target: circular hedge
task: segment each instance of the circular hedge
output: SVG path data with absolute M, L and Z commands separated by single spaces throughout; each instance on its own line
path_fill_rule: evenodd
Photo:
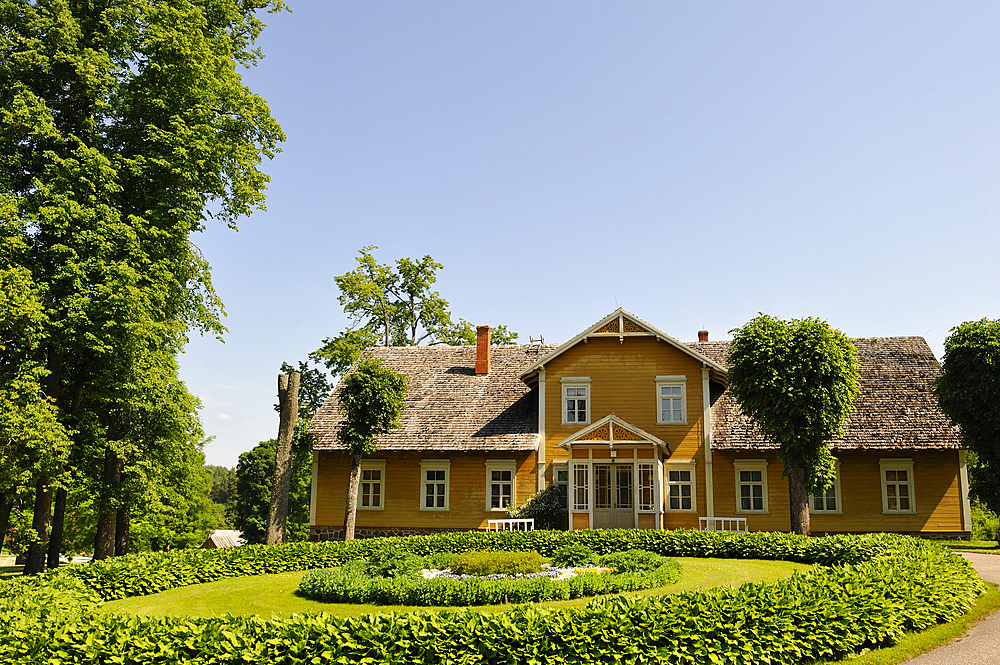
M 107 664 L 111 663 L 405 663 L 424 662 L 475 663 L 550 662 L 554 663 L 631 662 L 746 662 L 797 663 L 840 658 L 860 650 L 893 644 L 905 631 L 921 630 L 964 614 L 985 587 L 969 563 L 940 545 L 889 534 L 816 538 L 774 533 L 726 534 L 713 531 L 609 531 L 441 534 L 425 537 L 177 552 L 130 556 L 0 583 L 0 662 Z M 627 595 L 597 598 L 583 608 L 549 609 L 521 604 L 506 612 L 484 613 L 473 610 L 429 611 L 344 618 L 323 614 L 268 619 L 260 617 L 148 618 L 100 612 L 102 601 L 228 577 L 337 566 L 386 546 L 419 554 L 477 549 L 535 550 L 547 556 L 571 543 L 582 543 L 602 554 L 638 548 L 663 555 L 790 560 L 824 565 L 776 582 L 638 598 Z

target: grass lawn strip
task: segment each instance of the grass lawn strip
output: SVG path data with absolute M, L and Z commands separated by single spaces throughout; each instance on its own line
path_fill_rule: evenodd
M 354 617 L 374 613 L 411 612 L 430 608 L 411 606 L 387 606 L 327 603 L 307 599 L 294 593 L 304 572 L 287 573 L 230 579 L 173 589 L 156 594 L 106 602 L 100 611 L 133 614 L 144 616 L 212 617 L 225 615 L 287 617 L 297 613 L 325 612 L 342 617 Z M 773 561 L 677 558 L 682 568 L 680 580 L 668 586 L 637 592 L 633 595 L 647 596 L 676 593 L 720 586 L 736 587 L 749 582 L 772 582 L 799 571 L 807 571 L 811 566 L 793 562 Z M 571 600 L 539 603 L 539 607 L 552 608 L 584 607 L 593 598 L 579 598 Z M 509 610 L 510 606 L 476 606 L 477 611 L 488 613 Z

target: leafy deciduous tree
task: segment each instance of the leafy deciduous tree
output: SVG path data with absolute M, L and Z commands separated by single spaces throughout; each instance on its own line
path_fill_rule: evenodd
M 353 321 L 349 328 L 336 337 L 324 339 L 322 348 L 309 355 L 313 361 L 325 364 L 335 376 L 343 374 L 357 361 L 364 349 L 370 346 L 413 346 L 421 344 L 471 345 L 476 343 L 475 327 L 463 318 L 454 323 L 446 301 L 433 289 L 437 271 L 444 267 L 428 255 L 416 261 L 406 258 L 397 260 L 395 270 L 391 265 L 378 263 L 371 253 L 377 246 L 368 246 L 359 250 L 358 268 L 334 279 L 340 291 L 339 302 Z M 493 344 L 512 344 L 519 336 L 500 324 L 491 330 Z
M 975 454 L 975 466 L 970 477 L 970 495 L 985 503 L 994 512 L 1000 510 L 1000 440 L 1000 320 L 984 320 L 965 322 L 953 328 L 945 341 L 945 350 L 940 373 L 932 387 L 941 408 L 953 424 L 960 425 L 963 445 Z
M 337 434 L 338 441 L 351 453 L 351 467 L 345 517 L 345 540 L 352 540 L 354 535 L 362 456 L 377 451 L 376 437 L 400 426 L 400 420 L 405 406 L 408 378 L 383 365 L 380 359 L 368 356 L 362 358 L 353 370 L 343 378 L 338 389 L 340 404 L 344 417 Z
M 808 492 L 827 489 L 835 480 L 835 464 L 827 442 L 841 435 L 844 423 L 852 408 L 860 387 L 859 366 L 854 345 L 844 334 L 816 318 L 786 321 L 762 314 L 734 331 L 729 353 L 728 387 L 744 412 L 756 421 L 764 435 L 779 444 L 778 458 L 784 463 L 784 474 L 788 478 L 792 532 L 808 535 L 810 529 Z

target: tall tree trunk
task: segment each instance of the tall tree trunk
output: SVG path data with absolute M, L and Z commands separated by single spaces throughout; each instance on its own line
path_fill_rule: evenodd
M 36 531 L 38 539 L 29 548 L 23 572 L 24 575 L 33 575 L 42 572 L 45 567 L 46 548 L 49 540 L 49 532 L 52 515 L 52 499 L 53 491 L 48 479 L 44 478 L 37 482 L 32 527 Z
M 0 550 L 3 547 L 10 522 L 10 518 L 15 502 L 16 488 L 10 492 L 0 497 Z
M 60 488 L 56 491 L 55 498 L 55 505 L 53 513 L 52 526 L 48 547 L 48 555 L 47 568 L 52 569 L 58 567 L 62 545 L 64 531 L 65 511 L 68 491 L 64 488 Z
M 802 535 L 810 535 L 811 526 L 809 509 L 808 494 L 805 484 L 805 469 L 800 465 L 794 465 L 787 462 L 785 468 L 789 486 L 789 491 L 791 526 L 792 532 Z
M 102 560 L 114 555 L 115 547 L 116 509 L 117 491 L 120 485 L 121 461 L 114 451 L 109 446 L 106 450 L 102 480 L 101 498 L 97 524 L 97 532 L 95 537 L 94 560 Z
M 114 551 L 114 556 L 123 556 L 129 553 L 130 545 L 130 512 L 128 506 L 122 506 L 117 509 L 116 514 L 115 544 Z
M 300 379 L 300 372 L 292 372 L 288 375 L 282 374 L 278 376 L 279 406 L 280 412 L 274 476 L 265 542 L 269 545 L 285 542 L 289 494 L 292 469 L 291 464 L 291 445 L 298 412 L 298 394 Z
M 345 541 L 354 539 L 355 531 L 358 491 L 360 482 L 362 454 L 352 452 L 351 467 L 345 517 L 344 536 Z

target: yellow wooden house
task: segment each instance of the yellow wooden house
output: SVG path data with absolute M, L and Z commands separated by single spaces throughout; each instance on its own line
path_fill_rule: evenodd
M 403 427 L 379 439 L 380 451 L 363 461 L 357 520 L 358 535 L 388 535 L 485 528 L 489 520 L 505 517 L 509 506 L 522 504 L 531 494 L 554 483 L 565 487 L 567 528 L 702 528 L 722 525 L 721 518 L 736 518 L 751 530 L 789 530 L 789 494 L 775 450 L 726 392 L 728 342 L 710 342 L 703 330 L 697 343 L 682 343 L 621 308 L 561 345 L 490 346 L 488 327 L 481 327 L 476 347 L 377 347 L 367 351 L 411 379 Z M 812 533 L 887 531 L 953 538 L 969 536 L 971 524 L 965 456 L 957 432 L 938 409 L 929 389 L 938 364 L 922 337 L 854 339 L 861 364 L 862 390 L 841 439 L 829 443 L 838 463 L 837 483 L 822 495 L 810 497 Z M 350 459 L 335 439 L 340 416 L 336 389 L 314 419 L 315 444 L 310 525 L 312 539 L 339 538 L 343 526 Z

